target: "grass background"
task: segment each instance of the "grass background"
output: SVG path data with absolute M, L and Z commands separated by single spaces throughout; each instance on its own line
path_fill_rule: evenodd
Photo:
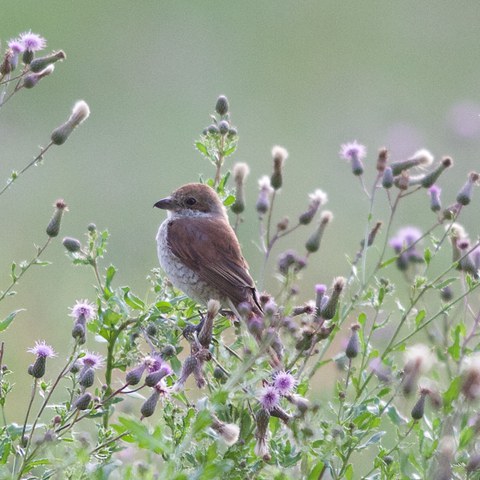
M 51 131 L 67 118 L 75 101 L 82 98 L 90 104 L 91 116 L 64 145 L 50 150 L 43 165 L 31 170 L 0 198 L 0 289 L 9 285 L 9 263 L 33 257 L 33 243 L 42 245 L 55 198 L 63 197 L 71 209 L 64 219 L 61 234 L 82 238 L 90 221 L 112 233 L 108 261 L 119 267 L 118 285 L 128 284 L 142 297 L 148 288 L 147 275 L 157 264 L 154 236 L 164 214 L 151 205 L 181 184 L 198 180 L 198 174 L 213 175 L 213 170 L 193 148 L 193 141 L 207 124 L 219 93 L 229 96 L 233 121 L 241 135 L 235 161 L 247 161 L 252 169 L 247 190 L 249 207 L 239 236 L 255 277 L 260 270 L 261 256 L 256 246 L 258 229 L 254 207 L 258 177 L 271 171 L 270 148 L 275 144 L 284 145 L 290 153 L 276 219 L 288 214 L 293 220 L 306 207 L 308 193 L 319 187 L 326 191 L 335 219 L 303 279 L 301 301 L 313 297 L 313 283 L 330 283 L 333 276 L 348 273 L 346 254 L 353 256 L 363 233 L 368 203 L 346 164 L 338 158 L 339 144 L 356 139 L 369 147 L 366 181 L 374 179 L 376 148 L 387 145 L 393 160 L 402 159 L 425 146 L 438 158 L 447 153 L 454 158 L 455 168 L 440 180 L 445 205 L 452 201 L 470 169 L 477 169 L 480 142 L 479 55 L 478 42 L 480 5 L 477 1 L 451 2 L 264 1 L 225 2 L 206 0 L 200 2 L 134 1 L 99 2 L 90 1 L 2 1 L 0 25 L 3 42 L 28 29 L 45 36 L 49 49 L 64 49 L 68 57 L 49 79 L 13 98 L 0 112 L 0 180 L 5 182 L 13 169 L 20 169 L 38 153 L 38 146 L 47 144 Z M 71 266 L 58 239 L 44 255 L 53 265 L 29 272 L 17 289 L 18 295 L 0 303 L 0 318 L 17 308 L 26 308 L 2 338 L 7 342 L 6 363 L 13 369 L 25 370 L 32 357 L 23 352 L 38 339 L 47 339 L 61 354 L 67 351 L 71 325 L 67 310 L 78 298 L 94 298 L 92 272 Z M 426 226 L 433 222 L 427 199 L 418 194 L 404 204 L 399 216 L 404 223 Z M 473 236 L 478 234 L 478 199 L 465 213 L 465 222 Z M 29 387 L 19 374 L 14 394 L 22 411 Z M 302 230 L 287 244 L 301 249 L 310 230 Z M 275 292 L 274 279 L 266 285 Z M 380 207 L 375 211 L 379 216 L 387 210 Z M 277 247 L 273 259 L 283 250 Z

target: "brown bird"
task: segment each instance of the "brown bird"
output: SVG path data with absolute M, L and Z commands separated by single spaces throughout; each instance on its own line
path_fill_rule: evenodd
M 216 299 L 225 307 L 229 307 L 239 316 L 237 308 L 240 303 L 247 302 L 254 313 L 260 314 L 262 310 L 258 300 L 255 284 L 249 273 L 247 263 L 242 255 L 240 246 L 234 231 L 228 221 L 226 210 L 216 192 L 209 186 L 197 183 L 191 183 L 178 188 L 169 196 L 155 203 L 155 207 L 167 210 L 169 216 L 160 226 L 156 239 L 160 265 L 173 285 L 198 302 L 205 304 L 211 299 Z

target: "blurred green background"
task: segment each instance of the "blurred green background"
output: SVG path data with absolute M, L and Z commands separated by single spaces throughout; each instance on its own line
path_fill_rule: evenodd
M 64 49 L 68 60 L 56 66 L 55 73 L 32 90 L 21 92 L 0 110 L 0 181 L 5 182 L 13 169 L 20 169 L 38 153 L 38 146 L 47 144 L 51 131 L 68 117 L 75 100 L 85 99 L 91 107 L 91 116 L 63 146 L 51 149 L 42 165 L 31 170 L 0 198 L 0 290 L 8 286 L 10 262 L 28 259 L 34 254 L 33 244 L 43 244 L 54 200 L 63 197 L 71 208 L 63 222 L 61 234 L 82 238 L 90 221 L 112 233 L 107 260 L 119 269 L 117 285 L 129 285 L 142 297 L 148 289 L 147 274 L 157 263 L 154 236 L 165 214 L 151 205 L 181 184 L 214 174 L 212 167 L 193 149 L 193 142 L 207 124 L 219 93 L 229 96 L 232 118 L 240 133 L 240 145 L 234 160 L 249 162 L 248 208 L 239 236 L 255 277 L 259 273 L 261 256 L 257 248 L 258 228 L 254 208 L 258 177 L 271 171 L 270 148 L 277 143 L 289 149 L 284 186 L 277 204 L 276 220 L 287 214 L 294 220 L 307 204 L 307 194 L 317 188 L 326 190 L 335 219 L 303 278 L 302 301 L 313 296 L 313 283 L 331 283 L 332 276 L 348 274 L 346 255 L 353 256 L 363 235 L 368 203 L 348 165 L 337 157 L 341 143 L 356 139 L 368 147 L 366 182 L 374 180 L 377 147 L 388 146 L 393 160 L 403 159 L 421 147 L 429 148 L 438 160 L 444 153 L 453 156 L 456 167 L 441 178 L 444 205 L 452 202 L 468 171 L 477 168 L 480 143 L 479 48 L 480 4 L 476 1 L 464 2 L 252 1 L 230 2 L 211 1 L 187 2 L 147 1 L 2 1 L 0 25 L 3 43 L 29 29 L 46 37 L 49 50 Z M 16 290 L 19 294 L 0 303 L 0 318 L 17 308 L 27 308 L 3 336 L 7 343 L 6 361 L 11 368 L 25 370 L 32 356 L 23 352 L 38 339 L 46 339 L 60 353 L 67 352 L 71 326 L 68 308 L 79 298 L 94 299 L 93 276 L 89 269 L 72 267 L 59 238 L 43 257 L 54 264 L 29 272 Z M 406 201 L 398 215 L 402 222 L 427 228 L 433 221 L 426 196 L 417 195 Z M 464 221 L 473 238 L 478 234 L 478 197 L 465 212 Z M 301 249 L 310 229 L 304 229 L 273 252 L 273 261 L 286 246 Z M 14 396 L 25 404 L 29 380 L 17 374 Z M 385 197 L 381 195 L 376 214 L 385 214 Z M 275 281 L 270 279 L 269 288 L 275 291 Z

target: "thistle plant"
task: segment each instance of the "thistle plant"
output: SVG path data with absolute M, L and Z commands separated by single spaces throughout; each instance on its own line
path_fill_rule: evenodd
M 304 197 L 305 206 L 301 212 L 277 212 L 276 197 L 290 190 L 286 147 L 274 146 L 264 165 L 268 173 L 259 178 L 257 199 L 247 199 L 248 164 L 230 162 L 240 136 L 231 122 L 231 108 L 226 96 L 218 97 L 211 123 L 201 134 L 195 149 L 214 166 L 212 178 L 200 179 L 215 189 L 229 210 L 237 232 L 244 228 L 241 217 L 248 207 L 256 211 L 263 264 L 257 270 L 257 284 L 270 288 L 258 297 L 264 316 L 251 316 L 251 304 L 239 304 L 237 313 L 222 309 L 217 299 L 211 299 L 205 309 L 175 289 L 158 268 L 151 269 L 149 292 L 142 297 L 131 287 L 116 284 L 117 268 L 106 261 L 109 232 L 90 223 L 83 238 L 66 237 L 55 243 L 67 205 L 59 199 L 47 228 L 47 243 L 63 249 L 73 265 L 89 269 L 95 284 L 90 296 L 69 307 L 60 297 L 55 300 L 67 318 L 63 335 L 71 350 L 59 370 L 52 369 L 50 359 L 58 349 L 41 340 L 28 350 L 36 356 L 27 372 L 11 372 L 5 365 L 9 344 L 0 345 L 0 407 L 3 415 L 0 433 L 0 474 L 14 478 L 98 478 L 111 474 L 116 478 L 279 478 L 337 479 L 452 478 L 478 478 L 480 421 L 475 411 L 480 395 L 480 361 L 478 351 L 480 245 L 477 232 L 469 232 L 460 224 L 465 210 L 475 204 L 473 193 L 480 175 L 471 171 L 454 199 L 441 199 L 441 184 L 454 162 L 447 156 L 437 163 L 425 148 L 406 159 L 390 160 L 388 148 L 380 148 L 372 166 L 365 146 L 355 140 L 340 146 L 340 156 L 351 164 L 351 181 L 360 183 L 358 195 L 368 198 L 364 229 L 358 235 L 358 248 L 349 254 L 349 265 L 337 265 L 335 278 L 318 277 L 311 286 L 301 278 L 338 224 L 349 219 L 324 209 L 328 196 L 322 185 Z M 31 394 L 24 406 L 23 418 L 8 418 L 5 407 L 17 382 L 28 377 L 32 383 Z M 429 224 L 404 225 L 397 219 L 406 200 L 414 196 L 431 218 Z M 29 262 L 12 269 L 12 283 L 0 296 L 2 302 L 43 253 L 46 246 Z M 52 144 L 61 145 L 81 118 L 75 109 L 70 118 L 52 134 Z M 28 52 L 21 78 L 51 60 L 35 59 Z M 0 329 L 13 328 L 21 306 L 0 323 Z M 379 202 L 388 206 L 386 218 L 373 217 Z M 290 233 L 303 233 L 303 243 L 296 245 Z M 363 176 L 373 169 L 375 178 L 370 186 Z M 12 43 L 5 57 L 12 63 L 15 51 Z

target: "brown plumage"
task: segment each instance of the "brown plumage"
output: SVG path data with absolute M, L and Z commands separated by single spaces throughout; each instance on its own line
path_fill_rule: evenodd
M 228 221 L 225 209 L 216 192 L 205 184 L 191 183 L 180 187 L 172 195 L 157 202 L 155 206 L 168 211 L 168 218 L 161 224 L 157 236 L 158 255 L 160 263 L 168 277 L 175 286 L 197 301 L 206 304 L 211 297 L 218 300 L 224 305 L 236 309 L 241 302 L 248 302 L 257 313 L 261 311 L 254 282 L 249 273 L 247 263 L 243 257 L 238 240 Z

